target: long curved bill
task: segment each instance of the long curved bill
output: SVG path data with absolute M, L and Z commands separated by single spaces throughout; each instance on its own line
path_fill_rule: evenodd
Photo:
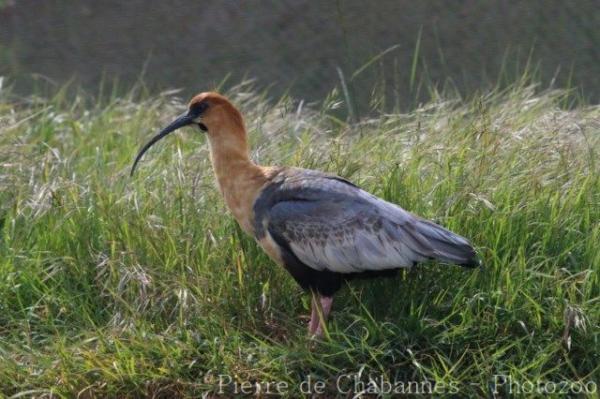
M 133 164 L 130 174 L 130 176 L 133 176 L 136 167 L 145 152 L 153 145 L 167 135 L 172 132 L 182 127 L 189 125 L 193 123 L 193 119 L 188 113 L 184 113 L 175 119 L 175 120 L 162 130 L 155 136 L 145 145 L 142 148 L 139 152 Z

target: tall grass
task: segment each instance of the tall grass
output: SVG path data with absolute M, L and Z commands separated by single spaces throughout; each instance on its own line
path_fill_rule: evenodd
M 256 162 L 324 169 L 348 178 L 373 193 L 471 238 L 481 254 L 485 268 L 476 271 L 429 263 L 392 279 L 354 282 L 336 297 L 328 338 L 314 343 L 305 336 L 309 301 L 283 269 L 273 264 L 228 216 L 214 185 L 205 136 L 193 130 L 173 135 L 150 150 L 134 179 L 127 176 L 132 159 L 141 144 L 185 107 L 172 93 L 151 97 L 133 91 L 126 99 L 108 95 L 98 99 L 61 92 L 49 97 L 14 98 L 7 89 L 0 91 L 0 389 L 5 395 L 54 397 L 197 396 L 208 393 L 235 393 L 234 381 L 264 384 L 271 381 L 287 382 L 290 394 L 299 395 L 302 381 L 323 381 L 325 396 L 339 395 L 337 383 L 344 389 L 369 390 L 369 378 L 400 382 L 425 381 L 457 387 L 462 396 L 508 395 L 518 386 L 494 385 L 501 373 L 517 382 L 598 383 L 600 270 L 600 107 L 584 105 L 564 109 L 567 93 L 558 90 L 537 92 L 532 85 L 519 84 L 464 100 L 439 96 L 408 113 L 379 114 L 351 125 L 333 116 L 341 103 L 335 92 L 320 104 L 307 105 L 284 98 L 272 103 L 243 85 L 228 93 L 246 116 Z M 218 374 L 230 375 L 232 382 L 220 388 Z M 351 385 L 348 374 L 355 373 L 365 386 Z

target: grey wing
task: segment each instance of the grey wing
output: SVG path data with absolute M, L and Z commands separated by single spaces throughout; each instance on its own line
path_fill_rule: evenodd
M 297 179 L 292 183 L 282 185 L 278 188 L 288 193 L 279 195 L 280 199 L 270 207 L 265 226 L 276 241 L 284 240 L 287 247 L 306 265 L 317 270 L 326 270 L 342 273 L 351 273 L 413 266 L 414 263 L 434 258 L 448 262 L 469 265 L 476 260 L 475 253 L 467 240 L 435 224 L 419 218 L 397 206 L 382 200 L 340 179 L 327 176 L 308 176 L 304 179 Z

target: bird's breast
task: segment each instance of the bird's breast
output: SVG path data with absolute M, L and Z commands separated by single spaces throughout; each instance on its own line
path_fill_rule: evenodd
M 242 229 L 248 234 L 255 236 L 255 224 L 254 205 L 257 199 L 260 195 L 264 186 L 268 183 L 269 177 L 272 172 L 270 168 L 264 168 L 253 165 L 245 169 L 238 168 L 236 173 L 221 174 L 217 174 L 217 182 L 226 204 L 228 208 Z
M 271 259 L 277 263 L 283 266 L 282 254 L 281 256 L 281 251 L 278 244 L 274 240 L 268 232 L 264 236 L 256 240 L 258 243 Z

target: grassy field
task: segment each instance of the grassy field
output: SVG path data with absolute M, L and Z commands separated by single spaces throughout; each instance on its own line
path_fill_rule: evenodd
M 600 107 L 569 103 L 568 92 L 537 90 L 519 82 L 508 89 L 462 99 L 433 95 L 433 99 L 408 113 L 381 114 L 352 125 L 334 117 L 341 104 L 334 93 L 319 104 L 299 104 L 286 98 L 271 102 L 242 85 L 229 94 L 245 113 L 256 162 L 315 168 L 341 174 L 374 193 L 470 238 L 479 250 L 484 266 L 480 271 L 427 263 L 394 279 L 353 282 L 336 297 L 328 338 L 312 342 L 305 335 L 309 300 L 281 267 L 276 267 L 238 227 L 226 211 L 214 185 L 205 136 L 191 129 L 172 135 L 148 152 L 133 179 L 127 173 L 139 146 L 186 107 L 173 93 L 151 97 L 134 90 L 128 98 L 66 94 L 66 89 L 48 97 L 17 98 L 6 89 L 0 91 L 0 390 L 5 396 L 74 397 L 198 396 L 216 394 L 285 392 L 295 396 L 308 391 L 330 397 L 390 390 L 426 393 L 433 387 L 439 395 L 459 392 L 461 396 L 541 394 L 539 390 L 592 391 L 600 381 Z

